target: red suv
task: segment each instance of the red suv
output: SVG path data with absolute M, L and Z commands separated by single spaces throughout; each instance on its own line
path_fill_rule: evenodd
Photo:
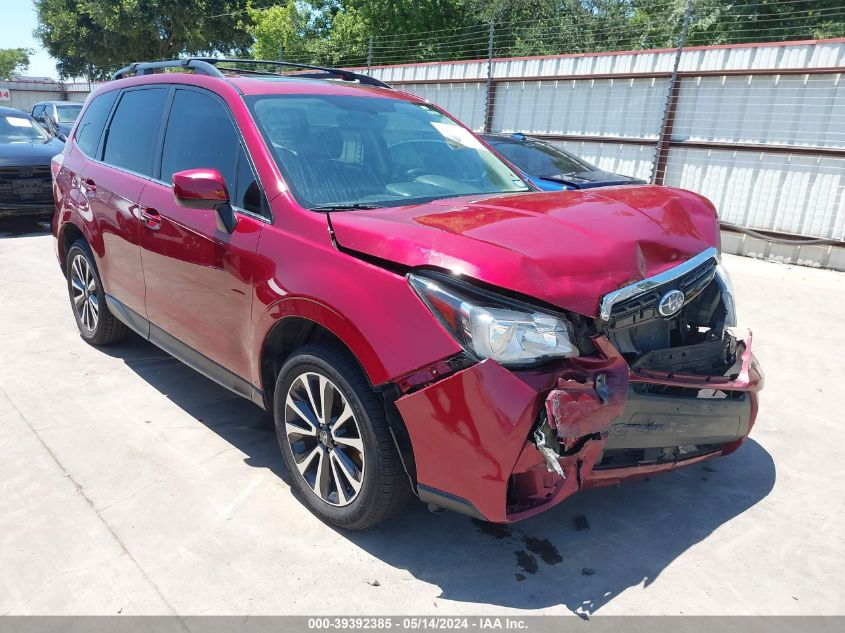
M 546 193 L 535 191 L 491 148 L 438 107 L 353 72 L 313 67 L 275 72 L 272 63 L 192 59 L 131 65 L 91 96 L 53 170 L 57 210 L 52 230 L 81 337 L 95 345 L 115 343 L 131 329 L 210 378 L 272 412 L 284 462 L 309 509 L 331 524 L 360 530 L 395 512 L 409 496 L 492 522 L 511 522 L 543 511 L 580 490 L 659 472 L 733 452 L 753 425 L 763 376 L 751 351 L 751 336 L 737 332 L 731 286 L 719 262 L 719 232 L 714 207 L 699 195 L 669 187 L 637 186 Z

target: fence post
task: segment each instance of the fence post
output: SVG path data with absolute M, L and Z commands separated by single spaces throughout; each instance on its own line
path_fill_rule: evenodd
M 494 21 L 490 20 L 489 25 L 488 46 L 487 73 L 484 120 L 484 132 L 488 133 L 492 131 L 492 126 L 494 107 L 494 96 L 495 87 L 493 83 L 493 55 L 494 33 Z
M 678 79 L 679 65 L 683 49 L 685 45 L 687 31 L 691 15 L 693 0 L 688 0 L 674 61 L 673 69 L 670 79 L 669 86 L 653 162 L 652 174 L 650 180 L 652 184 L 663 184 L 669 152 L 669 148 L 677 104 L 680 86 Z
M 369 75 L 371 72 L 372 61 L 373 47 L 373 38 L 372 34 L 369 38 L 368 42 L 367 65 L 367 74 Z

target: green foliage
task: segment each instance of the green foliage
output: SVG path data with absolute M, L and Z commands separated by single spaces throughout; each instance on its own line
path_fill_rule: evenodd
M 366 56 L 371 27 L 353 6 L 342 7 L 336 2 L 299 2 L 280 4 L 263 9 L 249 9 L 249 17 L 252 23 L 251 32 L 255 39 L 252 56 L 257 59 L 284 59 L 290 61 L 335 65 L 360 62 Z
M 0 79 L 10 79 L 13 75 L 18 74 L 26 70 L 30 62 L 29 55 L 33 52 L 24 48 L 10 48 L 8 49 L 0 49 Z
M 61 76 L 88 76 L 99 78 L 124 65 L 134 61 L 173 58 L 185 54 L 243 53 L 248 51 L 252 44 L 247 15 L 247 0 L 34 0 L 39 24 L 35 33 L 50 54 L 58 60 L 57 67 Z
M 307 15 L 325 17 L 322 28 L 303 33 L 296 46 L 288 48 L 288 58 L 324 63 L 338 63 L 341 59 L 360 64 L 367 58 L 366 39 L 373 38 L 373 64 L 436 60 L 480 58 L 487 56 L 487 31 L 490 21 L 495 23 L 494 54 L 501 57 L 677 47 L 688 0 L 328 0 L 308 3 L 299 2 L 296 6 L 307 6 Z M 718 44 L 824 38 L 845 36 L 845 8 L 840 0 L 694 0 L 686 45 Z
M 370 29 L 368 24 L 353 7 L 345 10 L 338 11 L 333 15 L 325 37 L 315 40 L 311 49 L 312 53 L 311 60 L 320 63 L 328 64 L 334 66 L 346 65 L 347 60 L 354 62 L 367 58 Z
M 285 52 L 293 48 L 301 48 L 304 42 L 315 37 L 317 33 L 312 33 L 309 28 L 308 13 L 294 2 L 290 2 L 285 5 L 277 5 L 264 9 L 249 8 L 248 14 L 253 23 L 251 31 L 255 39 L 253 53 L 255 58 L 272 60 L 283 59 Z
M 341 3 L 344 7 L 354 9 L 369 26 L 373 36 L 386 35 L 424 33 L 432 31 L 457 30 L 476 21 L 473 17 L 471 3 L 461 0 L 347 0 Z
M 750 0 L 733 0 L 727 3 L 719 0 L 696 0 L 688 38 L 688 45 L 702 45 L 831 38 L 845 36 L 845 6 L 841 0 L 806 0 L 802 1 Z
M 332 65 L 365 65 L 372 41 L 372 63 L 377 64 L 435 60 L 482 58 L 487 55 L 489 22 L 495 23 L 494 52 L 497 57 L 676 47 L 688 0 L 34 0 L 40 21 L 36 34 L 59 63 L 60 74 L 101 76 L 132 61 L 175 57 L 186 54 L 230 54 Z M 840 0 L 694 0 L 686 45 L 720 44 L 839 37 L 845 36 L 845 8 Z

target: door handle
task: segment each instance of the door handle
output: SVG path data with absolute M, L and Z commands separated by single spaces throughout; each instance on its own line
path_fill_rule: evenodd
M 141 207 L 140 210 L 140 214 L 146 227 L 151 230 L 159 230 L 161 226 L 161 216 L 159 212 L 153 208 Z
M 84 178 L 81 184 L 81 188 L 83 193 L 87 194 L 96 192 L 96 185 L 95 181 L 91 178 Z

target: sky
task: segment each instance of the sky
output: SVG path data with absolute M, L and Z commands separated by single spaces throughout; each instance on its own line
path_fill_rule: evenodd
M 49 56 L 32 33 L 38 24 L 32 0 L 0 0 L 0 48 L 27 48 L 32 49 L 36 52 L 30 56 L 30 66 L 24 74 L 34 76 L 58 77 L 55 66 L 56 61 Z

